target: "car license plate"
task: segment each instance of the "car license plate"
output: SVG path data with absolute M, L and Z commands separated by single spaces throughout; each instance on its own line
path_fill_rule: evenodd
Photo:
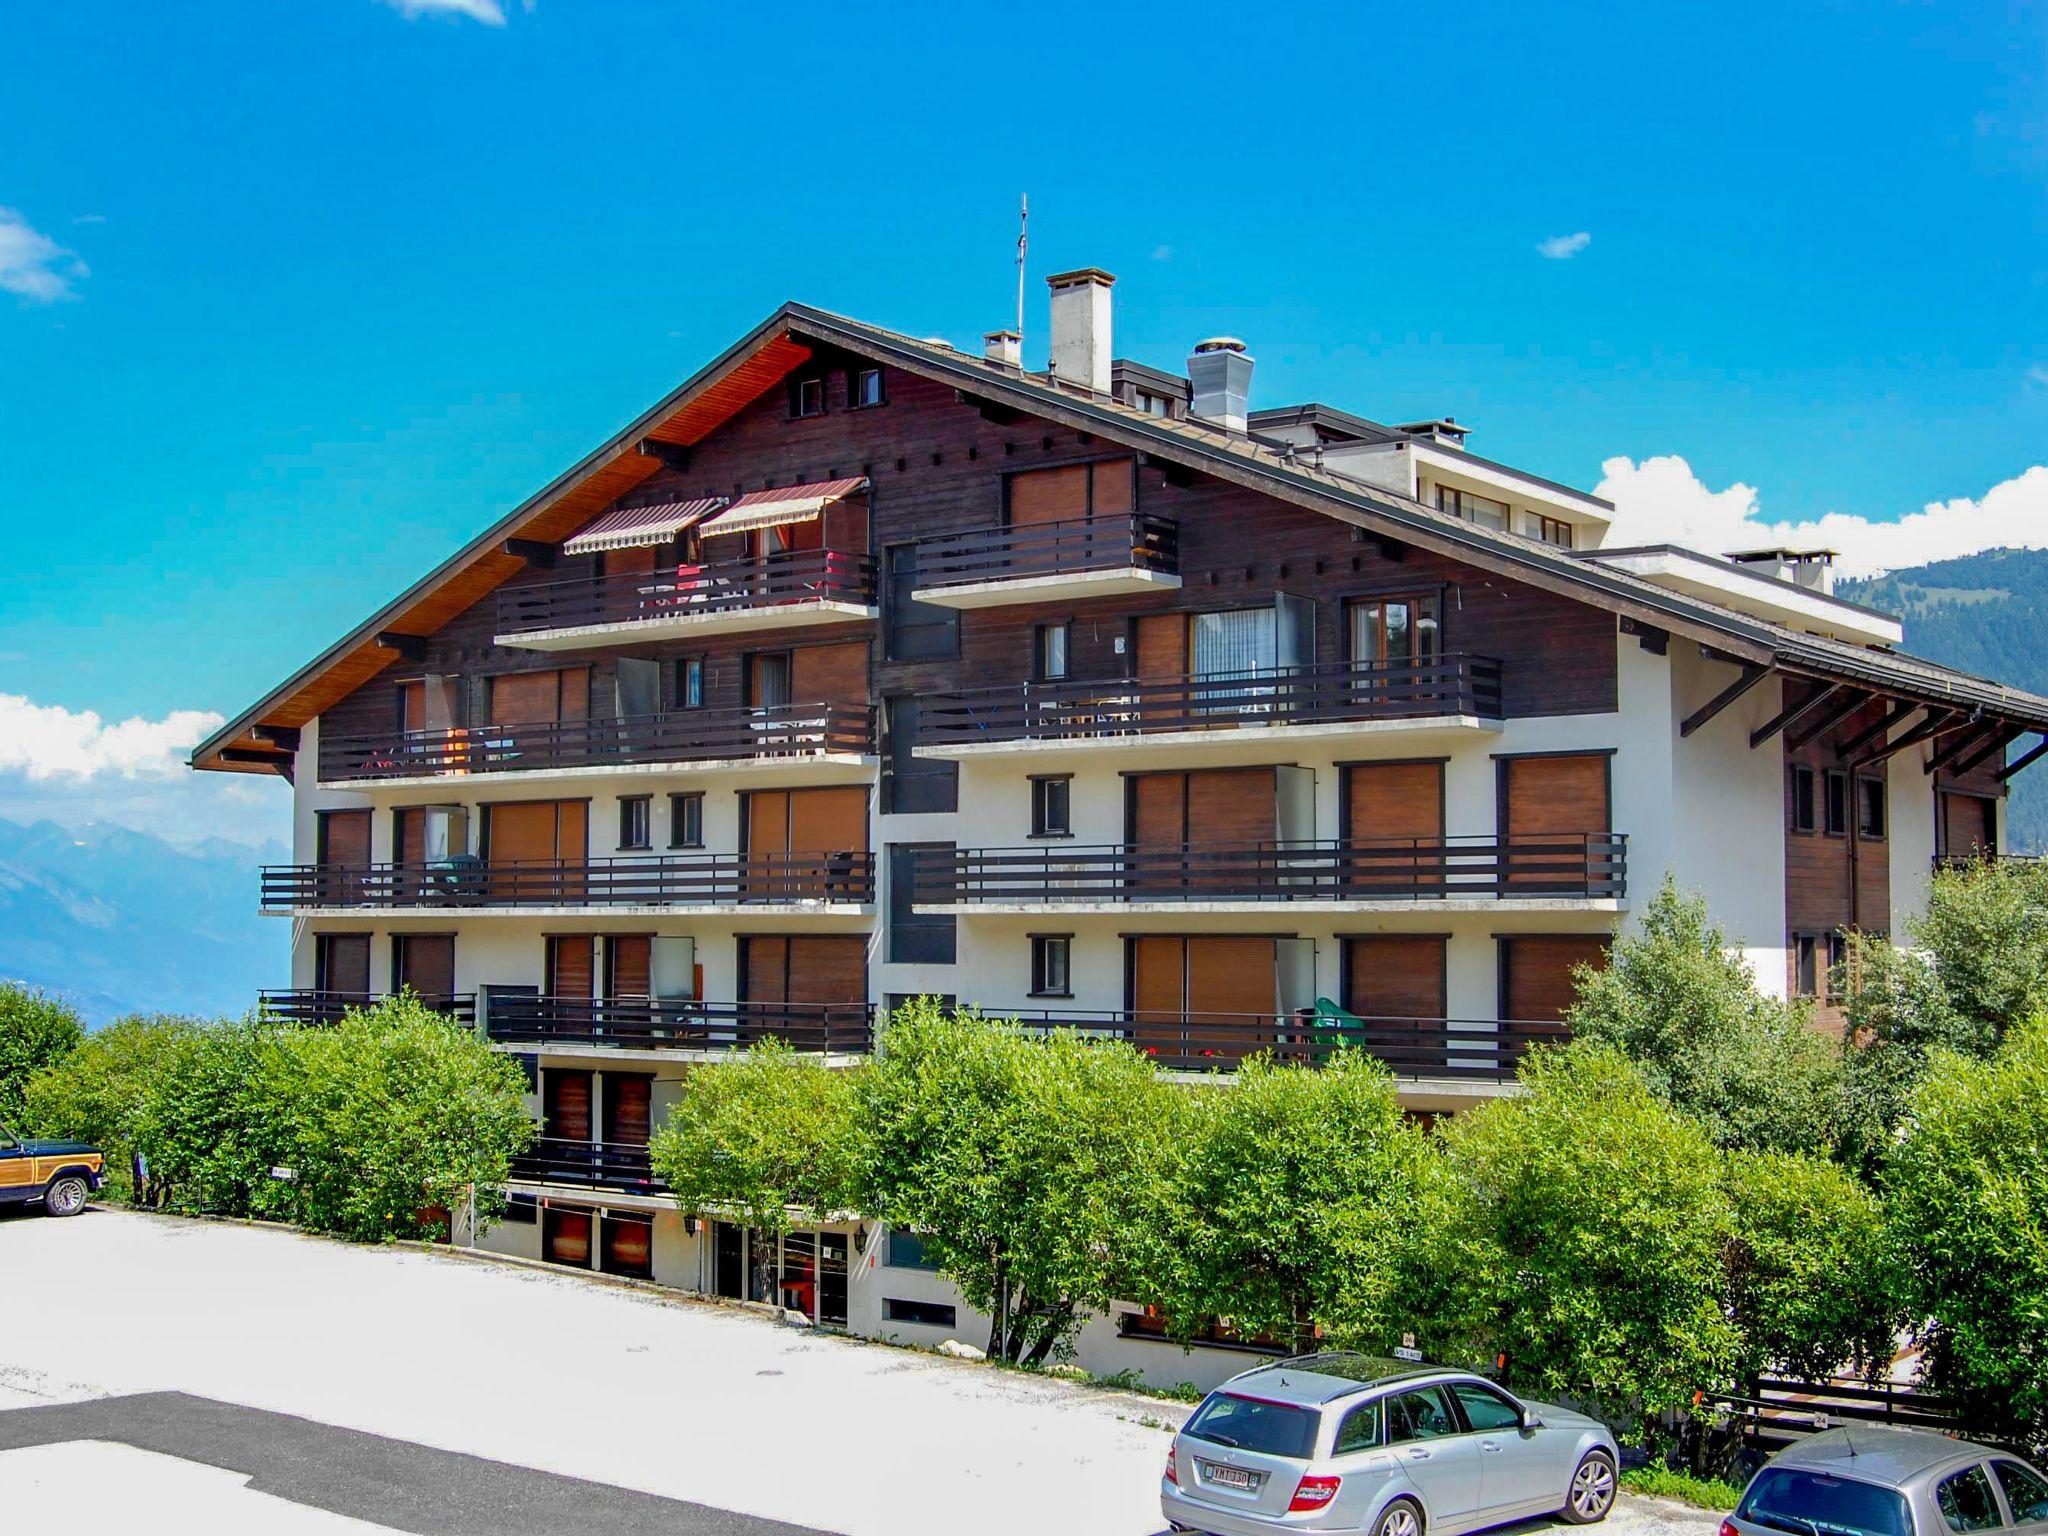
M 1218 1464 L 1208 1464 L 1206 1470 L 1211 1481 L 1219 1486 L 1248 1491 L 1255 1487 L 1255 1475 L 1249 1470 Z

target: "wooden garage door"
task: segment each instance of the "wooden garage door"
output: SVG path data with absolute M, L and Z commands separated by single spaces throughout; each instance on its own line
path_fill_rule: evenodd
M 500 725 L 550 723 L 588 718 L 589 672 L 587 668 L 500 675 L 489 679 L 489 723 Z
M 543 1254 L 548 1262 L 588 1269 L 591 1265 L 593 1215 L 590 1211 L 551 1206 L 542 1210 Z
M 651 1076 L 645 1074 L 608 1072 L 603 1075 L 603 1141 L 612 1144 L 643 1146 L 647 1144 L 651 1129 Z
M 550 1138 L 584 1141 L 592 1140 L 592 1072 L 551 1068 L 543 1072 L 544 1095 L 543 1100 L 544 1134 Z
M 864 642 L 799 648 L 791 653 L 791 698 L 796 703 L 824 702 L 850 704 L 864 704 L 868 697 L 868 647 Z
M 1609 795 L 1609 758 L 1605 753 L 1503 758 L 1500 785 L 1502 823 L 1509 884 L 1550 889 L 1562 894 L 1585 890 L 1592 869 L 1587 838 L 1608 833 L 1611 827 Z
M 1394 1028 L 1406 1027 L 1416 1021 L 1442 1021 L 1446 1015 L 1446 942 L 1442 937 L 1426 935 L 1372 935 L 1345 940 L 1345 1009 L 1370 1020 L 1386 1020 Z
M 652 1224 L 649 1219 L 609 1212 L 602 1217 L 603 1271 L 608 1274 L 646 1279 L 652 1276 L 651 1251 Z
M 1577 966 L 1605 967 L 1608 941 L 1596 935 L 1522 935 L 1500 940 L 1501 994 L 1504 1020 L 1546 1024 L 1561 1023 L 1575 996 L 1573 973 Z
M 551 935 L 546 940 L 547 993 L 551 996 L 589 1001 L 594 995 L 595 937 L 587 935 Z
M 453 935 L 402 935 L 394 938 L 394 987 L 399 988 L 409 987 L 423 999 L 434 1001 L 444 1000 L 453 994 L 455 987 L 455 939 Z
M 1441 886 L 1445 877 L 1441 853 L 1444 835 L 1444 769 L 1441 761 L 1351 765 L 1345 771 L 1344 808 L 1347 844 L 1351 852 L 1346 861 L 1348 884 L 1362 893 L 1389 895 Z

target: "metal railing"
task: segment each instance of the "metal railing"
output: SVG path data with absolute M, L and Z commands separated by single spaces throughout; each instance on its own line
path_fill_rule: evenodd
M 921 905 L 1012 903 L 1053 905 L 1153 901 L 1370 901 L 1464 898 L 1621 898 L 1626 890 L 1626 834 L 1604 833 L 1291 843 L 1137 845 L 1044 845 L 1020 848 L 919 848 L 913 853 L 914 901 Z
M 1149 514 L 1121 513 L 944 534 L 921 540 L 915 545 L 916 583 L 921 588 L 1109 570 L 1136 569 L 1170 575 L 1178 572 L 1178 526 L 1173 520 Z
M 865 849 L 761 854 L 709 854 L 490 862 L 470 858 L 357 865 L 265 865 L 261 871 L 261 905 L 269 912 L 312 907 L 451 908 L 494 906 L 680 906 L 713 904 L 868 903 L 874 895 L 874 858 Z
M 1074 1011 L 1049 1008 L 1042 1011 L 987 1009 L 988 1015 L 1130 1043 L 1165 1070 L 1228 1071 L 1262 1051 L 1280 1061 L 1314 1065 L 1326 1063 L 1339 1049 L 1355 1049 L 1376 1058 L 1398 1076 L 1503 1081 L 1512 1079 L 1521 1060 L 1534 1046 L 1568 1042 L 1569 1030 L 1560 1023 L 1365 1016 L 1354 1022 L 1319 1017 L 1308 1009 L 1289 1014 L 1255 1014 L 1185 1010 Z
M 267 1016 L 296 1024 L 330 1025 L 339 1022 L 347 1012 L 369 1008 L 390 1000 L 389 994 L 315 989 L 266 989 L 258 993 L 258 1011 Z M 476 1002 L 474 993 L 454 994 L 418 994 L 419 1002 L 461 1024 L 474 1024 Z
M 868 704 L 808 702 L 764 707 L 674 710 L 662 714 L 333 736 L 321 740 L 319 774 L 322 782 L 481 774 L 643 763 L 683 763 L 730 759 L 805 758 L 837 753 L 870 754 L 874 749 L 874 712 Z
M 873 1046 L 873 1009 L 869 1003 L 823 1004 L 732 1002 L 645 998 L 599 999 L 492 992 L 485 1011 L 486 1038 L 499 1043 L 547 1045 L 575 1044 L 633 1048 L 742 1049 L 773 1037 L 796 1050 L 840 1054 L 864 1054 Z
M 654 1175 L 646 1144 L 610 1143 L 542 1137 L 511 1161 L 512 1180 L 649 1195 L 665 1193 L 668 1186 Z
M 1068 740 L 1178 731 L 1326 724 L 1437 716 L 1501 716 L 1500 664 L 1491 658 L 1450 656 L 1412 663 L 1324 666 L 1197 676 L 1042 682 L 933 695 L 919 709 L 919 746 L 967 745 L 1012 740 Z
M 666 621 L 775 608 L 826 600 L 867 607 L 875 605 L 875 560 L 866 554 L 829 549 L 776 552 L 761 558 L 674 567 L 660 571 L 587 576 L 501 591 L 497 601 L 497 633 L 509 635 L 608 624 Z

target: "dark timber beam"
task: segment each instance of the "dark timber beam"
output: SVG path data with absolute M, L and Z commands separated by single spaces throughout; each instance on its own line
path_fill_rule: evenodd
M 1955 711 L 1931 710 L 1926 719 L 1899 738 L 1888 742 L 1880 741 L 1875 748 L 1857 759 L 1852 766 L 1859 767 L 1882 761 L 1943 731 L 1955 728 L 1958 722 Z
M 1785 745 L 1788 750 L 1797 750 L 1824 735 L 1853 713 L 1869 704 L 1876 695 L 1865 692 L 1850 691 L 1840 702 L 1817 719 L 1803 726 L 1796 734 L 1788 732 Z
M 1901 722 L 1920 709 L 1922 705 L 1912 701 L 1902 701 L 1892 706 L 1877 722 L 1836 747 L 1837 760 L 1847 759 L 1888 733 Z
M 398 652 L 404 660 L 422 660 L 426 652 L 428 637 L 393 631 L 380 631 L 375 638 L 376 646 Z
M 1194 483 L 1197 477 L 1195 472 L 1180 464 L 1160 458 L 1151 454 L 1140 454 L 1140 463 L 1143 467 L 1158 470 L 1167 484 L 1177 488 L 1185 488 Z
M 2044 732 L 2041 741 L 2020 756 L 1998 770 L 1994 777 L 1999 782 L 2005 782 L 2048 753 L 2048 732 Z
M 1666 655 L 1668 648 L 1668 632 L 1662 629 L 1625 615 L 1619 622 L 1620 633 L 1634 637 L 1643 651 L 1656 655 Z
M 539 541 L 517 538 L 507 538 L 500 547 L 503 554 L 524 560 L 531 567 L 546 569 L 554 566 L 558 552 L 555 546 Z
M 1802 702 L 1785 706 L 1777 715 L 1751 733 L 1748 746 L 1753 750 L 1768 741 L 1782 730 L 1833 700 L 1842 692 L 1845 685 L 1836 684 L 1826 687 Z
M 649 438 L 640 440 L 636 445 L 636 452 L 645 457 L 656 459 L 666 468 L 680 472 L 688 469 L 692 458 L 692 449 L 686 445 L 676 444 Z
M 2000 728 L 1997 722 L 1970 721 L 1965 723 L 1954 738 L 1945 746 L 1939 746 L 1922 769 L 1929 776 L 1948 766 L 1969 751 L 1982 744 L 1986 733 L 1995 734 Z
M 222 764 L 229 764 L 264 768 L 276 773 L 288 782 L 292 782 L 293 774 L 292 759 L 275 753 L 234 748 L 224 748 L 217 754 Z
M 1681 737 L 1688 737 L 1734 703 L 1771 673 L 1771 668 L 1754 665 L 1744 665 L 1740 676 L 1713 698 L 1685 718 L 1680 727 Z
M 956 389 L 955 398 L 959 403 L 975 410 L 986 421 L 994 425 L 1011 425 L 1023 419 L 1023 413 L 1012 407 L 975 395 L 964 389 Z
M 2018 725 L 2006 725 L 1996 730 L 1990 739 L 1953 765 L 1953 770 L 1958 774 L 1966 773 L 1996 752 L 2001 752 L 2020 736 L 2026 733 L 2026 727 Z
M 251 728 L 250 733 L 255 740 L 285 753 L 296 753 L 300 748 L 301 731 L 297 728 L 263 725 L 259 724 Z

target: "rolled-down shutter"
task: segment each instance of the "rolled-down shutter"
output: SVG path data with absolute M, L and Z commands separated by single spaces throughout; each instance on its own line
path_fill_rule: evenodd
M 1574 973 L 1576 966 L 1605 967 L 1608 941 L 1598 935 L 1520 935 L 1501 940 L 1502 992 L 1506 1020 L 1560 1025 L 1576 996 Z

